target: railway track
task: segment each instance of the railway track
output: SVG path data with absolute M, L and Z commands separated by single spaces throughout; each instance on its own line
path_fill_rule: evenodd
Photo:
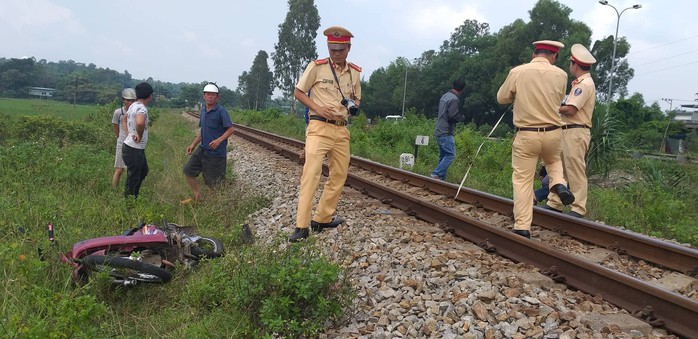
M 507 229 L 484 222 L 482 218 L 469 216 L 454 208 L 455 204 L 475 206 L 510 217 L 512 208 L 511 200 L 468 189 L 462 190 L 457 200 L 452 201 L 458 186 L 382 165 L 365 159 L 353 158 L 347 184 L 365 194 L 403 210 L 408 214 L 435 224 L 493 253 L 537 267 L 554 280 L 593 295 L 601 296 L 607 301 L 627 310 L 635 316 L 654 326 L 664 327 L 670 331 L 679 335 L 689 337 L 698 332 L 698 302 L 694 299 L 672 292 L 558 249 L 552 248 L 547 243 L 525 239 L 512 233 Z M 698 251 L 688 248 L 599 224 L 536 208 L 534 212 L 534 224 L 567 236 L 670 269 L 694 276 L 698 270 Z M 265 147 L 298 163 L 303 143 L 298 141 L 270 134 L 236 124 L 235 134 Z M 407 186 L 449 198 L 425 199 Z M 390 180 L 392 184 L 379 183 Z

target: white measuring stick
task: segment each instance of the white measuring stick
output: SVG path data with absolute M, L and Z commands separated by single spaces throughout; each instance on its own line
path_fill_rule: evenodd
M 507 112 L 511 109 L 512 105 L 510 105 L 504 112 L 492 129 L 489 133 L 486 138 L 480 145 L 477 150 L 475 155 L 472 160 L 460 184 L 456 194 L 453 199 L 456 200 L 459 193 L 462 188 L 465 181 L 474 163 L 475 158 L 477 157 L 487 138 L 489 138 L 498 126 L 503 118 Z

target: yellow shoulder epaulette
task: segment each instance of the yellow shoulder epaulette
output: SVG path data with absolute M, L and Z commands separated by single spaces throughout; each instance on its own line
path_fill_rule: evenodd
M 329 62 L 329 58 L 322 58 L 324 59 L 319 59 L 315 60 L 315 64 L 317 65 L 321 65 L 326 64 Z
M 357 65 L 350 62 L 349 61 L 349 66 L 359 72 L 363 71 L 362 70 L 362 68 Z

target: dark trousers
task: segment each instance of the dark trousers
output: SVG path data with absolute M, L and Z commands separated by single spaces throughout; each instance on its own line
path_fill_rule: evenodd
M 125 144 L 123 145 L 122 154 L 123 160 L 127 168 L 127 172 L 124 195 L 137 197 L 142 183 L 148 173 L 149 169 L 144 149 L 136 149 Z

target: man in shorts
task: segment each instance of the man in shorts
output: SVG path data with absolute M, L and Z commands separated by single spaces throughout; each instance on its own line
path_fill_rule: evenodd
M 127 88 L 122 91 L 121 99 L 122 105 L 114 111 L 113 116 L 112 123 L 115 134 L 117 138 L 114 167 L 115 169 L 112 180 L 112 186 L 117 187 L 126 166 L 123 161 L 122 154 L 123 143 L 128 133 L 126 126 L 126 120 L 127 122 L 126 114 L 132 103 L 136 101 L 136 94 L 134 89 L 130 88 Z
M 199 123 L 200 131 L 186 150 L 187 155 L 192 155 L 183 170 L 196 201 L 202 197 L 200 188 L 196 178 L 202 172 L 205 184 L 212 187 L 224 181 L 226 172 L 227 140 L 233 132 L 232 122 L 227 111 L 217 103 L 219 95 L 219 87 L 213 83 L 208 83 L 203 90 L 205 105 L 201 110 Z M 187 199 L 182 202 L 188 202 L 191 200 Z

